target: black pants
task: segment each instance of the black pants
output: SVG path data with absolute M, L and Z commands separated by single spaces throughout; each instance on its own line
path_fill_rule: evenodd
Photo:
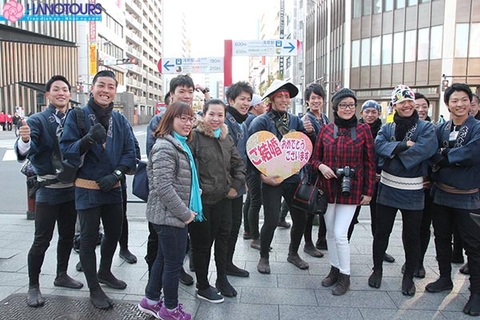
M 242 216 L 243 196 L 236 198 L 231 200 L 231 206 L 232 220 L 231 231 L 228 243 L 227 260 L 227 264 L 233 263 L 233 257 L 238 237 L 239 230 L 242 222 Z
M 75 229 L 76 215 L 75 204 L 74 200 L 60 204 L 51 205 L 46 202 L 37 202 L 35 213 L 35 230 L 34 241 L 28 253 L 28 262 L 29 286 L 35 286 L 39 285 L 39 276 L 44 259 L 45 253 L 49 246 L 52 238 L 56 222 L 58 229 L 59 237 L 57 247 L 57 274 L 61 272 L 66 272 L 68 267 L 69 258 L 73 244 L 73 240 Z
M 377 211 L 377 205 L 376 201 L 377 197 L 378 182 L 376 183 L 375 184 L 374 191 L 372 197 L 372 198 L 369 204 L 371 220 L 371 231 L 373 237 L 375 234 L 376 229 Z M 354 229 L 354 225 L 358 223 L 358 218 L 361 208 L 361 206 L 357 206 L 356 210 L 348 231 L 348 241 L 350 241 Z
M 192 247 L 192 253 L 196 276 L 198 289 L 205 289 L 209 287 L 208 276 L 208 272 L 211 253 L 211 248 L 215 242 L 214 251 L 217 275 L 226 275 L 226 270 L 228 243 L 231 234 L 232 218 L 231 209 L 232 207 L 231 200 L 225 198 L 214 204 L 203 204 L 203 213 L 205 220 L 201 222 L 194 222 L 189 225 L 189 229 Z
M 247 213 L 248 218 L 248 231 L 253 239 L 258 239 L 260 235 L 259 232 L 259 212 L 262 205 L 261 182 L 259 174 L 255 172 L 256 173 L 250 173 L 247 177 L 247 181 L 248 189 L 247 197 L 244 206 L 244 214 Z
M 402 216 L 402 224 L 403 242 L 406 260 L 405 274 L 413 276 L 420 254 L 420 246 L 419 242 L 420 232 L 420 227 L 422 216 L 422 210 L 410 210 L 400 209 Z M 374 270 L 382 270 L 383 259 L 387 246 L 388 248 L 389 237 L 392 231 L 396 214 L 399 209 L 381 204 L 377 203 L 377 221 L 373 245 L 373 254 Z
M 269 256 L 269 249 L 273 239 L 274 233 L 278 224 L 280 216 L 281 199 L 283 195 L 286 202 L 289 207 L 293 223 L 290 233 L 290 240 L 289 253 L 297 253 L 305 227 L 307 217 L 307 213 L 291 206 L 291 204 L 297 183 L 286 183 L 284 182 L 277 186 L 272 186 L 262 183 L 262 196 L 264 208 L 264 223 L 261 229 L 261 234 L 260 239 L 261 245 L 260 256 L 268 258 Z
M 123 203 L 122 201 L 123 214 L 123 218 L 122 229 L 119 241 L 120 249 L 124 250 L 128 249 L 128 236 L 129 232 L 128 228 L 127 209 L 127 192 L 126 188 L 122 187 L 122 195 Z
M 470 276 L 470 285 L 471 293 L 480 294 L 480 228 L 471 218 L 469 213 L 472 212 L 479 214 L 480 210 L 466 210 L 443 206 L 434 203 L 432 206 L 435 243 L 437 259 L 439 266 L 440 276 L 451 278 L 451 271 L 452 247 L 451 243 L 453 231 L 453 225 L 457 226 L 463 241 L 468 261 Z
M 113 258 L 120 236 L 123 222 L 123 213 L 122 202 L 115 204 L 107 204 L 97 207 L 85 210 L 79 210 L 78 213 L 81 231 L 80 259 L 89 288 L 92 289 L 99 286 L 97 275 L 96 258 L 95 249 L 98 238 L 99 227 L 101 218 L 104 229 L 104 236 L 101 245 L 101 256 L 99 272 L 110 272 Z
M 158 235 L 152 223 L 148 221 L 148 227 L 149 233 L 147 243 L 147 252 L 145 258 L 145 260 L 148 266 L 148 270 L 150 274 L 153 264 L 156 259 L 158 246 Z

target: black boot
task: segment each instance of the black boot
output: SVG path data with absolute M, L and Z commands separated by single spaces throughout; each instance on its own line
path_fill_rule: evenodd
M 383 272 L 382 270 L 378 270 L 374 269 L 372 274 L 371 275 L 368 280 L 368 285 L 373 288 L 380 288 L 382 280 Z
M 440 277 L 439 279 L 434 282 L 427 284 L 425 288 L 426 291 L 433 293 L 444 291 L 448 291 L 453 289 L 453 283 L 450 277 Z
M 339 269 L 333 266 L 332 265 L 329 273 L 322 281 L 322 286 L 326 287 L 330 287 L 337 283 L 337 280 L 338 282 L 340 272 Z
M 307 262 L 300 258 L 301 257 L 297 254 L 299 253 L 289 253 L 287 259 L 287 261 L 291 263 L 300 269 L 305 270 L 309 268 L 309 264 Z
M 474 293 L 472 293 L 468 301 L 463 310 L 464 313 L 471 316 L 479 316 L 480 314 L 480 294 Z
M 237 296 L 237 292 L 234 288 L 229 282 L 226 276 L 227 275 L 221 275 L 219 274 L 216 281 L 216 287 L 221 294 L 226 297 L 233 297 Z
M 413 275 L 410 275 L 404 274 L 402 281 L 402 294 L 406 296 L 414 296 L 415 294 L 416 289 L 415 285 L 413 281 Z
M 469 269 L 468 262 L 462 266 L 459 270 L 460 273 L 467 275 L 471 274 L 469 273 Z
M 30 286 L 28 291 L 27 298 L 27 304 L 31 307 L 39 307 L 44 305 L 45 304 L 45 300 L 42 295 L 41 293 L 38 285 L 34 286 Z
M 335 295 L 343 295 L 348 291 L 350 284 L 350 275 L 347 275 L 340 273 L 338 279 L 337 285 L 335 287 L 332 291 L 332 294 Z
M 113 307 L 113 303 L 111 299 L 107 296 L 100 286 L 97 286 L 97 287 L 90 289 L 90 299 L 92 303 L 96 308 L 101 309 L 109 309 Z
M 60 287 L 64 287 L 74 289 L 80 289 L 83 287 L 83 283 L 72 278 L 65 272 L 59 272 L 57 275 L 56 279 L 54 281 L 54 285 Z

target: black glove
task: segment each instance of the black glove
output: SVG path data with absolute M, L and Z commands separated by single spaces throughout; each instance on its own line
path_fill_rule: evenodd
M 101 143 L 105 140 L 106 136 L 106 131 L 104 127 L 99 123 L 98 122 L 95 126 L 91 127 L 89 131 L 86 136 L 87 136 L 90 141 L 93 141 Z
M 112 173 L 97 180 L 96 181 L 102 191 L 107 192 L 111 190 L 118 182 L 119 181 L 117 177 L 117 176 Z

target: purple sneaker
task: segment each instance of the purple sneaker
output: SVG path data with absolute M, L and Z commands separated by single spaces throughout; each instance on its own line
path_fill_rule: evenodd
M 182 310 L 183 306 L 182 304 L 178 304 L 177 308 L 176 308 L 172 311 L 170 311 L 163 305 L 158 313 L 159 318 L 163 320 L 189 320 L 192 318 L 190 314 L 187 313 Z
M 161 319 L 158 314 L 162 307 L 163 303 L 161 300 L 155 304 L 153 305 L 149 305 L 145 296 L 138 305 L 139 310 L 152 316 L 158 319 Z

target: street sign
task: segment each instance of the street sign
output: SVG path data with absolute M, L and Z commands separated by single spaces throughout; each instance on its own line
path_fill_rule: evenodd
M 224 69 L 224 61 L 223 57 L 208 57 L 206 58 L 168 58 L 160 59 L 157 65 L 159 72 L 163 74 L 194 73 L 223 73 Z
M 232 55 L 235 56 L 297 56 L 300 49 L 300 41 L 296 39 L 275 39 L 273 40 L 249 40 L 245 41 L 237 40 L 233 40 L 233 46 Z

